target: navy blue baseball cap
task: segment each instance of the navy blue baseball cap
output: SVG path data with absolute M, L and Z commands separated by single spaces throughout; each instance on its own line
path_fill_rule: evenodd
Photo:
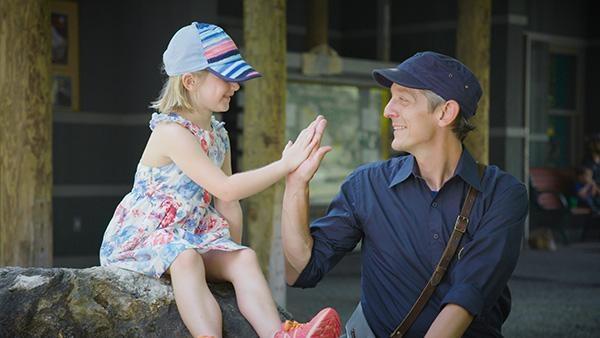
M 394 68 L 378 69 L 373 70 L 373 77 L 380 85 L 389 88 L 394 83 L 409 88 L 430 90 L 446 100 L 454 100 L 458 102 L 464 117 L 469 118 L 476 114 L 478 102 L 482 95 L 482 89 L 479 82 L 473 73 L 461 62 L 451 57 L 436 52 L 427 51 L 417 53 Z

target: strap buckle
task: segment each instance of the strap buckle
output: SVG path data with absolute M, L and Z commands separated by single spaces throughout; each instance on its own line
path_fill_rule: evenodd
M 467 226 L 469 222 L 469 218 L 461 215 L 458 215 L 457 219 L 455 223 L 454 230 L 464 234 L 466 232 Z

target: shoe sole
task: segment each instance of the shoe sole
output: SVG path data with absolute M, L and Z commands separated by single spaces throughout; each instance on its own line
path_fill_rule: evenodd
M 339 338 L 341 331 L 341 324 L 340 319 L 338 314 L 333 308 L 327 308 L 320 311 L 311 322 L 315 321 L 310 331 L 306 334 L 305 338 Z

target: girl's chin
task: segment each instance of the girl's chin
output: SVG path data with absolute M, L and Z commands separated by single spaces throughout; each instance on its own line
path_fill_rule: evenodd
M 226 104 L 221 104 L 212 111 L 218 113 L 223 113 L 228 111 L 229 109 L 229 105 L 228 103 Z

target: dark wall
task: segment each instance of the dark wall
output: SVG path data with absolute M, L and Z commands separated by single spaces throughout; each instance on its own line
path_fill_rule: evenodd
M 582 37 L 583 38 L 587 36 L 587 21 L 591 14 L 590 7 L 591 3 L 587 0 L 572 0 L 568 1 L 556 0 L 528 0 L 529 5 L 528 9 L 529 17 L 529 29 L 536 32 L 543 32 L 549 34 L 564 36 Z
M 524 136 L 510 136 L 508 130 L 523 130 L 524 110 L 524 55 L 524 32 L 527 22 L 526 9 L 522 1 L 492 1 L 492 17 L 490 63 L 490 86 L 489 91 L 490 105 L 489 109 L 490 131 L 490 140 L 489 159 L 491 164 L 497 165 L 522 180 L 523 176 L 524 154 Z
M 179 0 L 175 1 L 102 1 L 87 0 L 79 2 L 80 28 L 80 59 L 81 111 L 100 112 L 112 114 L 130 114 L 147 112 L 149 103 L 157 97 L 163 80 L 161 73 L 162 55 L 172 35 L 180 28 L 194 21 L 215 22 L 217 17 L 216 1 Z
M 600 46 L 598 43 L 598 37 L 594 37 L 594 44 L 587 48 L 586 57 L 586 70 L 585 74 L 586 78 L 585 83 L 586 83 L 585 94 L 586 97 L 585 102 L 585 112 L 584 123 L 586 135 L 597 133 L 600 133 L 600 113 L 596 110 L 599 103 L 595 100 L 600 92 L 600 82 L 597 80 L 600 76 L 600 66 L 597 61 L 600 60 Z
M 587 1 L 586 10 L 587 19 L 585 23 L 586 25 L 587 39 L 589 42 L 586 52 L 585 73 L 585 114 L 584 121 L 585 129 L 586 136 L 594 133 L 600 133 L 600 114 L 596 109 L 597 103 L 595 100 L 600 92 L 600 83 L 598 79 L 600 75 L 600 66 L 597 61 L 600 60 L 600 25 L 598 24 L 597 11 L 592 11 L 592 1 Z
M 400 1 L 390 1 L 392 13 L 391 18 L 392 32 L 391 59 L 400 62 L 419 51 L 431 50 L 452 56 L 455 55 L 457 18 L 457 5 L 456 1 L 425 1 L 408 3 Z

